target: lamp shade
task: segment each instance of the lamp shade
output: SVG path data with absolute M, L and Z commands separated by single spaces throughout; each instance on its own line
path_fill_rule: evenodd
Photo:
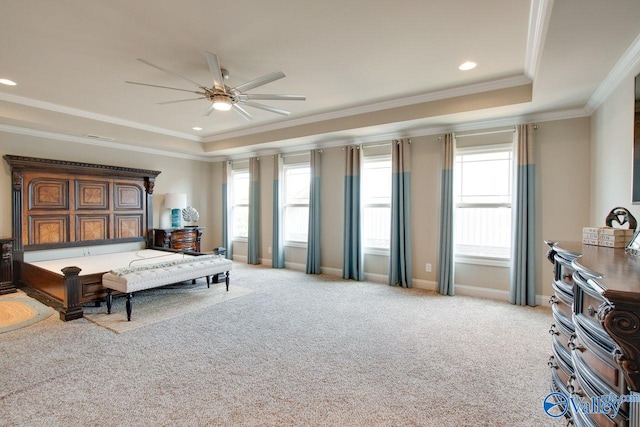
M 165 194 L 165 207 L 169 209 L 182 209 L 187 207 L 187 194 L 170 193 Z

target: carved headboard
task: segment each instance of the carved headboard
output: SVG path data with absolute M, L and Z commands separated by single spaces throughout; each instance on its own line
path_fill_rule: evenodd
M 24 251 L 137 241 L 145 240 L 152 225 L 152 197 L 155 180 L 160 171 L 135 169 L 93 164 L 17 156 L 5 154 L 4 158 L 11 168 L 12 180 L 12 230 L 15 241 L 14 254 L 17 261 L 22 261 Z

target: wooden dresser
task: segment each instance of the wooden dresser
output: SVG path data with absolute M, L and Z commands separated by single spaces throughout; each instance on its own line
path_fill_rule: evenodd
M 201 252 L 201 238 L 203 233 L 204 227 L 185 227 L 183 228 L 178 228 L 156 229 L 153 230 L 153 244 L 157 247 L 168 248 L 186 252 Z
M 554 322 L 549 331 L 552 336 L 552 354 L 548 364 L 551 369 L 551 390 L 567 397 L 567 402 L 591 403 L 601 396 L 630 396 L 634 399 L 640 399 L 637 393 L 640 389 L 640 259 L 626 254 L 624 250 L 566 242 L 546 242 L 549 246 L 548 258 L 554 265 L 553 295 L 551 301 Z M 623 403 L 615 418 L 592 406 L 582 411 L 569 403 L 566 415 L 570 425 L 585 426 L 640 426 L 640 403 Z

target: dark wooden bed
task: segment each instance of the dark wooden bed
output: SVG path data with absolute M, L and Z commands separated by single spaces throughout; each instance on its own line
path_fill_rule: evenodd
M 62 320 L 73 320 L 83 316 L 82 306 L 93 303 L 98 304 L 106 298 L 106 292 L 102 285 L 102 272 L 84 275 L 79 267 L 72 265 L 62 268 L 59 274 L 38 267 L 26 261 L 33 252 L 82 248 L 122 244 L 138 244 L 142 249 L 150 246 L 149 233 L 152 229 L 153 193 L 155 181 L 159 171 L 8 155 L 3 157 L 10 167 L 12 182 L 12 231 L 14 240 L 14 281 L 28 292 L 36 294 L 45 302 L 58 310 Z

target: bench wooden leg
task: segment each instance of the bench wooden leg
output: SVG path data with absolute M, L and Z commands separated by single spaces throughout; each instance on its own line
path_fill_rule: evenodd
M 132 302 L 133 297 L 133 293 L 128 293 L 130 294 L 127 294 L 126 306 L 127 320 L 129 321 L 131 320 Z
M 107 314 L 111 314 L 112 302 L 113 298 L 111 289 L 107 289 L 107 296 L 106 300 L 107 306 Z
M 210 288 L 210 276 L 206 275 L 208 276 L 204 276 L 206 277 L 207 288 Z
M 226 290 L 228 293 L 229 287 L 229 272 L 228 270 L 225 274 L 225 278 Z

